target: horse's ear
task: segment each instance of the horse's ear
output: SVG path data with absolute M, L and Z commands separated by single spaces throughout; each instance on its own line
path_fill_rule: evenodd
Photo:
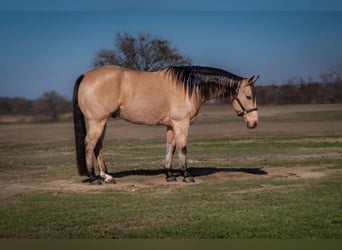
M 251 85 L 257 81 L 259 77 L 259 75 L 257 76 L 252 76 L 252 77 L 248 79 L 248 85 Z

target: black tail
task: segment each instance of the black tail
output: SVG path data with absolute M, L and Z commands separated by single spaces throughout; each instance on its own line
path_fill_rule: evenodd
M 81 110 L 80 109 L 78 101 L 78 92 L 79 86 L 81 82 L 83 79 L 84 75 L 81 75 L 77 80 L 74 86 L 73 95 L 73 114 L 74 130 L 75 136 L 76 152 L 77 166 L 79 175 L 83 176 L 88 174 L 86 162 L 85 140 L 86 134 L 86 128 L 84 116 Z

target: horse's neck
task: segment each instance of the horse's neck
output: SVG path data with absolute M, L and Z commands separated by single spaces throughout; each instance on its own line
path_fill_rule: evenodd
M 225 86 L 218 82 L 212 81 L 204 82 L 201 84 L 211 85 L 205 88 L 208 91 L 205 93 L 201 94 L 201 98 L 202 104 L 208 101 L 218 99 L 231 99 L 231 87 L 229 86 L 230 87 Z

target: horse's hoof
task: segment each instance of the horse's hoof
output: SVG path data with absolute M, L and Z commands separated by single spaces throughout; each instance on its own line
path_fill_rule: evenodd
M 98 179 L 91 180 L 89 181 L 90 185 L 102 185 L 102 180 L 98 178 Z
M 104 183 L 109 184 L 116 184 L 116 181 L 112 178 L 110 179 L 106 179 L 105 178 Z
M 89 177 L 83 180 L 82 179 L 82 183 L 88 183 L 92 185 L 98 185 L 102 184 L 102 179 L 97 176 L 91 176 L 93 177 Z
M 177 181 L 176 176 L 167 176 L 166 179 L 167 182 L 176 182 Z
M 91 176 L 88 180 L 91 186 L 92 185 L 101 185 L 102 183 L 102 179 L 98 176 Z
M 186 176 L 188 177 L 184 177 L 183 182 L 188 183 L 194 183 L 195 181 L 195 179 L 191 176 Z

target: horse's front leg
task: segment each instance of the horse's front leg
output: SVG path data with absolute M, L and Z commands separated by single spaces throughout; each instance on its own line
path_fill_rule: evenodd
M 172 171 L 172 164 L 173 156 L 175 151 L 176 145 L 175 139 L 174 132 L 172 127 L 168 126 L 167 129 L 167 137 L 166 154 L 165 163 L 166 177 L 166 181 L 169 182 L 176 181 L 176 176 L 173 175 L 171 169 Z
M 183 122 L 185 123 L 180 123 L 178 124 L 174 127 L 176 142 L 178 153 L 180 168 L 183 179 L 184 182 L 189 183 L 195 182 L 194 178 L 191 175 L 188 170 L 186 157 L 187 155 L 187 142 L 188 130 L 190 123 L 188 122 Z

